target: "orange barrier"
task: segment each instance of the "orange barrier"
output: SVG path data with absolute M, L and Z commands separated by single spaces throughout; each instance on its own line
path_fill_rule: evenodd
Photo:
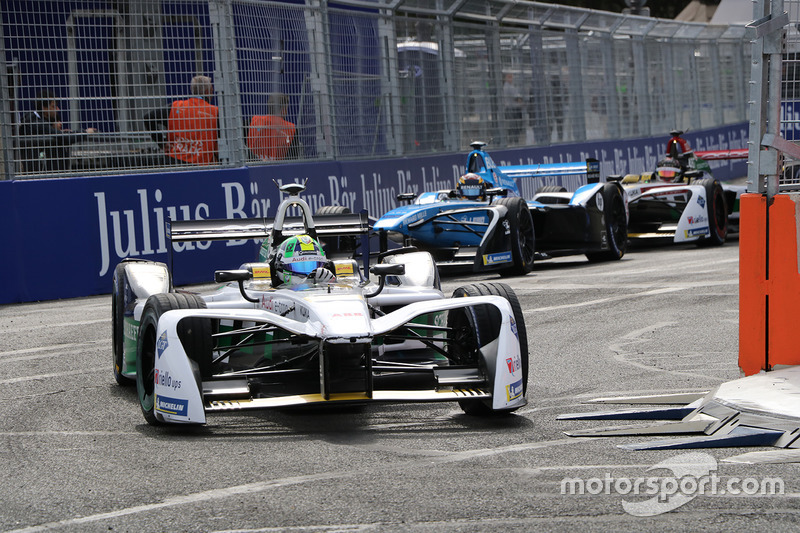
M 800 219 L 800 193 L 777 194 L 768 208 L 766 197 L 760 194 L 748 193 L 742 195 L 740 203 L 740 229 L 739 366 L 745 375 L 751 375 L 763 370 L 770 370 L 776 365 L 800 365 L 800 343 L 795 329 L 800 308 L 800 265 L 798 259 L 798 223 Z

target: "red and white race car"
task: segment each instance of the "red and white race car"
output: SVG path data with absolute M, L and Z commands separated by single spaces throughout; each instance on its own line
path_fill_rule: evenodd
M 619 180 L 626 192 L 629 210 L 628 236 L 631 241 L 672 239 L 674 243 L 695 242 L 699 244 L 720 245 L 725 242 L 729 233 L 739 233 L 739 198 L 746 189 L 743 185 L 724 184 L 712 177 L 707 161 L 714 160 L 747 158 L 747 149 L 738 149 L 692 152 L 679 131 L 671 131 L 672 138 L 667 142 L 667 156 L 659 161 L 655 172 L 638 175 L 612 176 L 608 180 Z

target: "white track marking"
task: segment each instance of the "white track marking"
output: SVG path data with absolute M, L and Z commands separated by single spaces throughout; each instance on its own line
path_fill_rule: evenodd
M 108 346 L 108 341 L 87 341 L 81 343 L 77 348 L 75 343 L 51 345 L 32 348 L 0 352 L 0 363 L 4 363 L 66 356 L 79 354 L 87 352 L 87 347 Z
M 5 384 L 10 384 L 43 379 L 56 378 L 71 375 L 79 375 L 98 372 L 106 372 L 110 369 L 106 367 L 96 367 L 90 368 L 54 373 L 33 375 L 34 376 L 25 376 L 0 380 L 0 385 Z
M 104 318 L 102 319 L 60 323 L 54 322 L 48 322 L 46 327 L 51 330 L 55 328 L 82 326 L 100 324 L 110 324 L 110 318 Z M 33 326 L 13 328 L 2 328 L 2 333 L 6 335 L 10 333 L 17 333 L 30 331 L 34 331 L 42 329 L 43 325 L 36 325 L 38 326 Z
M 183 505 L 199 504 L 245 494 L 254 494 L 293 485 L 347 478 L 370 472 L 366 469 L 355 471 L 339 471 L 301 476 L 295 476 L 206 491 L 173 497 L 157 503 L 140 505 L 114 511 L 53 522 L 5 532 L 7 533 L 33 533 L 52 530 L 64 527 L 75 526 Z M 403 468 L 428 467 L 432 464 L 457 462 L 471 460 L 477 458 L 557 446 L 580 444 L 595 438 L 569 438 L 555 440 L 513 445 L 490 449 L 481 449 L 452 453 L 439 457 L 426 456 L 422 458 L 385 466 L 385 468 Z M 356 447 L 369 449 L 369 445 Z
M 530 314 L 538 312 L 543 312 L 564 309 L 583 307 L 616 301 L 639 298 L 647 296 L 657 295 L 685 290 L 683 287 L 671 287 L 667 288 L 662 288 L 633 294 L 616 296 L 563 305 L 543 307 L 524 310 L 522 314 Z

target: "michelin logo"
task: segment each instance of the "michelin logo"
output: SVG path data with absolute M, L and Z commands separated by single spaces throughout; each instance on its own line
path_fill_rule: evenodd
M 483 261 L 484 265 L 491 265 L 503 263 L 508 263 L 512 262 L 511 252 L 502 252 L 504 253 L 487 254 L 483 256 Z
M 159 395 L 156 397 L 155 410 L 168 414 L 180 416 L 187 416 L 188 408 L 188 400 L 176 399 Z
M 507 396 L 507 401 L 510 402 L 520 397 L 521 397 L 523 389 L 522 384 L 522 379 L 516 382 L 506 386 Z
M 709 230 L 708 226 L 703 227 L 685 230 L 685 237 L 701 236 L 709 234 Z

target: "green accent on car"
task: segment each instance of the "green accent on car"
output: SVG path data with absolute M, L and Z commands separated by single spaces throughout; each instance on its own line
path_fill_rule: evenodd
M 123 323 L 123 368 L 121 372 L 123 375 L 136 374 L 136 358 L 137 352 L 138 334 L 140 322 L 132 318 L 125 316 Z

